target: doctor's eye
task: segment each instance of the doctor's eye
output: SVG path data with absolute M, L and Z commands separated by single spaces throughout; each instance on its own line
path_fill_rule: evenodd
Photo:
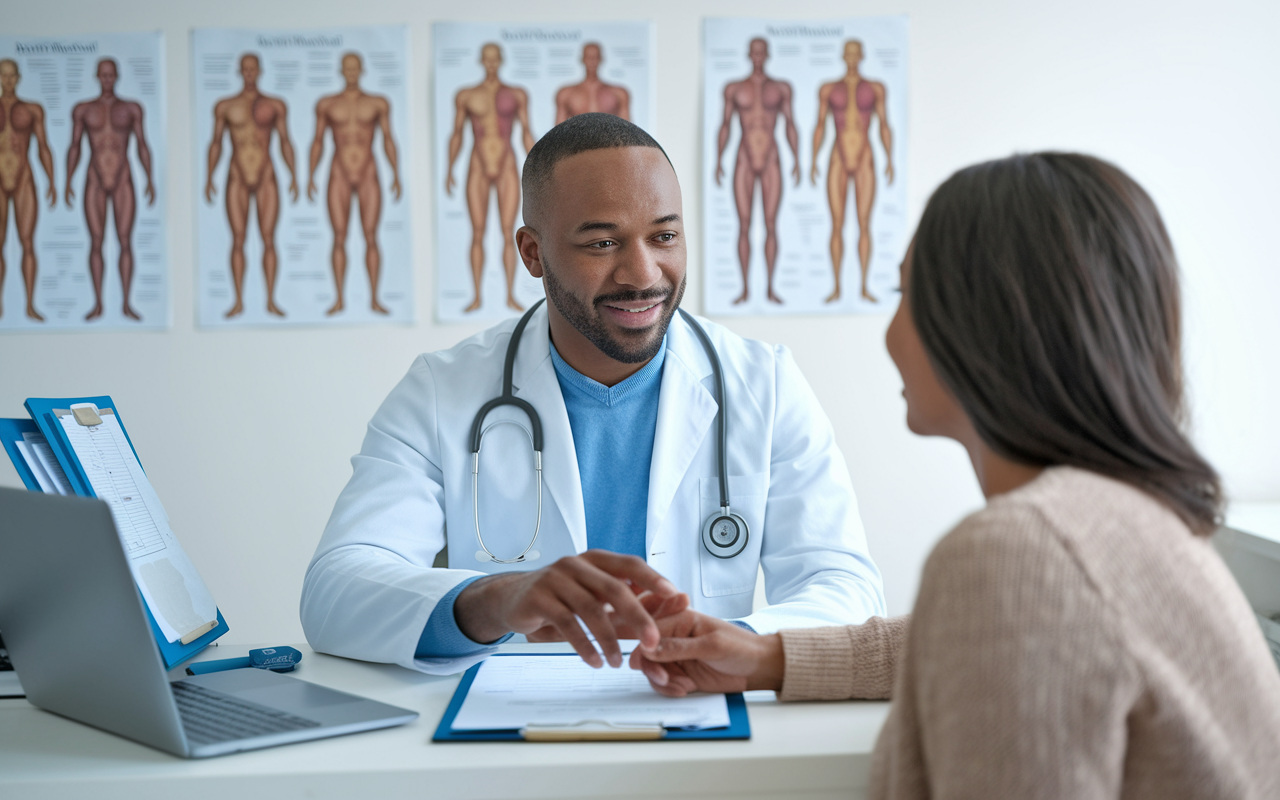
M 677 238 L 678 234 L 669 231 L 659 234 L 656 238 L 657 240 L 664 243 L 671 242 Z
M 606 248 L 615 246 L 618 244 L 613 240 L 600 240 L 602 241 L 593 242 L 587 246 L 589 247 L 599 249 L 606 249 Z

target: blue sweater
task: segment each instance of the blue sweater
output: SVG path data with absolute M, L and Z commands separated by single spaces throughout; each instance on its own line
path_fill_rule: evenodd
M 649 475 L 655 438 L 662 370 L 666 351 L 666 340 L 653 360 L 623 381 L 609 388 L 578 372 L 566 363 L 552 344 L 551 355 L 567 409 L 577 458 L 583 495 L 588 547 L 645 557 Z M 420 657 L 457 657 L 477 652 L 488 645 L 473 641 L 459 630 L 453 611 L 457 595 L 477 577 L 459 583 L 437 603 L 419 640 L 416 654 Z

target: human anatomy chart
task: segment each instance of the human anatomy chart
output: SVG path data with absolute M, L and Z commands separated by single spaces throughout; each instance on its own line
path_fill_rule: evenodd
M 704 22 L 703 220 L 705 303 L 708 314 L 886 313 L 897 307 L 898 267 L 908 240 L 905 200 L 908 28 L 906 16 L 821 20 L 714 19 Z
M 118 33 L 52 37 L 0 36 L 0 331 L 143 329 L 168 328 L 170 320 L 165 214 L 166 121 L 163 40 L 160 33 Z
M 193 32 L 194 130 L 198 167 L 198 320 L 203 327 L 408 322 L 413 321 L 412 254 L 407 155 L 410 149 L 407 78 L 409 63 L 407 29 L 399 25 L 299 31 L 202 29 Z
M 574 24 L 436 23 L 433 28 L 434 96 L 437 319 L 444 321 L 492 320 L 515 315 L 544 295 L 540 282 L 527 274 L 516 253 L 513 233 L 520 225 L 520 176 L 525 155 L 542 133 L 570 116 L 591 111 L 618 114 L 647 129 L 653 121 L 653 39 L 650 23 L 590 23 Z

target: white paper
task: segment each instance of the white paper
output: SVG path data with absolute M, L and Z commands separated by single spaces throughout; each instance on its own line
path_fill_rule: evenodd
M 0 289 L 0 332 L 134 330 L 168 328 L 170 319 L 167 231 L 167 121 L 164 40 L 159 32 L 93 33 L 62 36 L 0 35 L 0 58 L 11 58 L 19 65 L 18 98 L 36 116 L 42 116 L 53 168 L 53 185 L 42 164 L 37 131 L 32 127 L 17 134 L 27 140 L 17 168 L 31 170 L 35 196 L 19 197 L 21 190 L 8 196 L 10 233 L 2 246 L 8 269 Z M 35 273 L 32 307 L 42 320 L 28 314 L 23 272 L 18 208 L 27 207 L 33 199 Z M 75 174 L 66 173 L 76 113 L 84 124 Z M 95 308 L 94 262 L 101 263 L 101 316 L 85 319 Z M 89 213 L 102 231 L 100 261 L 93 255 Z M 95 129 L 107 110 L 115 137 Z M 98 68 L 107 59 L 114 63 L 114 86 Z M 109 187 L 97 175 L 122 162 Z M 66 197 L 68 181 L 75 196 Z M 125 303 L 137 318 L 126 316 Z M 103 147 L 95 153 L 95 140 Z
M 81 426 L 70 413 L 58 418 L 96 496 L 109 505 L 138 586 L 167 641 L 174 642 L 204 624 L 216 620 L 217 612 L 215 601 L 192 563 L 174 536 L 160 501 L 141 467 L 114 414 L 102 414 L 102 425 Z
M 414 315 L 410 155 L 418 149 L 410 127 L 408 30 L 404 25 L 320 29 L 196 29 L 192 35 L 193 113 L 198 249 L 198 321 L 204 327 L 411 323 Z M 242 309 L 236 307 L 233 214 L 237 228 L 244 218 Z M 334 121 L 351 106 L 360 109 L 358 121 L 337 134 L 356 143 L 343 150 L 344 161 L 336 162 Z M 275 250 L 275 313 L 269 310 L 265 226 Z M 317 138 L 319 106 L 326 97 L 326 125 L 319 133 L 319 156 L 312 193 L 308 192 L 310 161 Z M 358 89 L 347 93 L 343 62 L 352 53 L 359 58 Z M 334 265 L 334 243 L 343 227 L 345 264 Z M 247 56 L 255 56 L 258 73 L 252 80 L 241 70 Z M 218 153 L 211 148 L 217 118 L 225 124 Z M 367 246 L 362 220 L 375 220 L 372 230 L 373 251 Z M 297 197 L 283 146 L 291 145 Z M 343 269 L 343 307 L 337 311 L 339 269 Z M 350 177 L 334 163 L 354 163 Z M 265 150 L 256 146 L 256 137 L 267 137 Z M 345 203 L 347 218 L 338 224 Z
M 697 695 L 681 698 L 664 697 L 653 690 L 642 673 L 625 667 L 593 669 L 576 656 L 556 655 L 491 656 L 481 667 L 452 725 L 454 730 L 498 730 L 522 728 L 529 724 L 560 725 L 595 722 L 619 726 L 659 725 L 670 728 L 699 729 L 729 726 L 727 699 L 723 694 Z
M 36 457 L 53 484 L 55 493 L 63 495 L 70 495 L 74 493 L 71 484 L 58 460 L 43 434 L 37 433 L 23 433 L 24 441 Z
M 556 124 L 559 116 L 581 112 L 559 92 L 587 84 L 584 56 L 589 43 L 600 46 L 596 78 L 607 85 L 603 93 L 628 97 L 628 119 L 652 133 L 655 101 L 652 23 L 643 22 L 543 22 L 527 24 L 496 22 L 440 22 L 433 24 L 434 93 L 433 150 L 435 155 L 436 263 L 436 316 L 440 322 L 465 322 L 500 319 L 518 315 L 519 311 L 508 306 L 505 257 L 513 259 L 515 278 L 513 292 L 517 304 L 526 307 L 544 296 L 541 281 L 530 276 L 514 250 L 512 233 L 504 232 L 497 188 L 486 182 L 478 154 L 473 162 L 475 128 L 485 130 L 485 115 L 467 113 L 460 133 L 459 149 L 450 171 L 449 156 L 459 100 L 471 96 L 475 110 L 500 104 L 496 92 L 512 100 L 494 119 L 510 120 L 509 141 L 498 140 L 495 145 L 513 152 L 512 177 L 518 181 L 526 155 L 526 138 L 515 99 L 524 96 L 531 141 L 535 141 Z M 472 270 L 472 204 L 468 199 L 469 181 L 474 181 L 483 203 L 474 203 L 483 220 L 480 295 L 477 299 Z M 486 68 L 481 62 L 482 52 L 487 45 L 497 45 L 501 62 L 496 74 L 503 87 L 485 93 Z M 524 223 L 519 213 L 511 210 L 512 232 Z M 602 107 L 596 109 L 619 113 L 622 106 Z M 455 184 L 447 191 L 445 182 L 451 173 Z
M 908 22 L 903 16 L 817 20 L 711 19 L 704 21 L 702 185 L 705 311 L 711 315 L 754 314 L 893 313 L 899 298 L 898 268 L 909 239 L 906 199 L 908 136 Z M 830 197 L 838 105 L 851 149 L 869 141 L 872 166 L 860 191 L 850 177 L 835 190 L 843 195 L 839 299 L 830 300 L 835 288 L 832 248 L 833 213 L 841 204 Z M 775 303 L 768 298 L 767 227 L 763 176 L 771 161 L 781 184 L 776 214 Z M 875 302 L 862 298 L 859 244 L 858 193 L 866 199 L 871 193 L 868 289 Z M 754 39 L 763 39 L 768 49 L 761 76 L 755 75 L 750 49 Z M 740 252 L 740 210 L 749 214 L 745 287 Z M 853 78 L 844 56 L 851 41 L 861 42 L 862 59 Z M 823 86 L 829 86 L 821 146 L 813 152 Z M 743 117 L 754 130 L 760 162 L 751 161 L 752 148 L 743 146 Z M 793 152 L 785 124 L 788 110 L 796 128 L 799 159 Z M 886 125 L 891 135 L 892 182 L 886 172 L 890 160 L 881 141 Z M 721 154 L 720 139 L 728 105 L 728 136 Z M 876 106 L 875 93 L 883 91 L 883 120 Z M 846 77 L 856 97 L 847 101 Z M 865 138 L 858 139 L 859 125 L 866 125 Z M 724 172 L 717 184 L 717 162 Z M 772 131 L 764 121 L 774 115 Z

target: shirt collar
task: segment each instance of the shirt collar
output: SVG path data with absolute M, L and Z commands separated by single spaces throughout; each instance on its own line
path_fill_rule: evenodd
M 648 388 L 657 383 L 660 378 L 667 348 L 667 340 L 665 334 L 658 352 L 645 366 L 627 378 L 611 387 L 598 382 L 574 369 L 561 357 L 553 343 L 549 347 L 555 370 L 562 385 L 567 385 L 606 406 L 614 406 L 630 395 Z

